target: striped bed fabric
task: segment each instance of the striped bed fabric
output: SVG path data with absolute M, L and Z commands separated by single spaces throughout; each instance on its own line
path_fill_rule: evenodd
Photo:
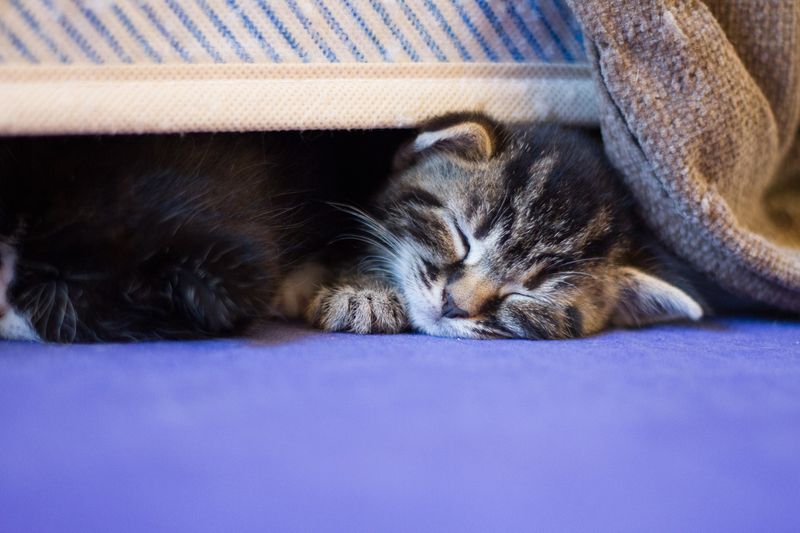
M 0 134 L 379 127 L 405 126 L 447 111 L 485 111 L 507 120 L 556 120 L 588 124 L 594 120 L 594 103 L 581 31 L 564 0 L 494 1 L 482 0 L 3 0 L 0 4 Z

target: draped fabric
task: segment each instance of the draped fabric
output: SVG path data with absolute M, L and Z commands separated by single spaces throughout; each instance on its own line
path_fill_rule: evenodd
M 633 3 L 622 0 L 573 0 L 571 4 L 584 32 L 596 82 L 600 120 L 607 152 L 634 191 L 647 221 L 671 247 L 695 266 L 731 290 L 787 310 L 800 311 L 800 149 L 796 143 L 800 110 L 800 3 L 788 0 L 735 1 L 727 0 L 647 0 Z

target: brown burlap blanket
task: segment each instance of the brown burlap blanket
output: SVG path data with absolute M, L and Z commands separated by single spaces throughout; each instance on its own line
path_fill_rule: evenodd
M 677 253 L 730 290 L 788 310 L 800 311 L 800 146 L 797 141 L 800 106 L 800 3 L 793 0 L 570 0 L 584 31 L 598 87 L 600 120 L 607 152 L 637 197 L 647 222 Z

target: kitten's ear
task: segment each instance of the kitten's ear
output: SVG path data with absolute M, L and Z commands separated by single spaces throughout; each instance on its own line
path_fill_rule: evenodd
M 631 267 L 623 267 L 620 272 L 619 283 L 618 301 L 612 317 L 612 324 L 619 326 L 627 327 L 645 325 L 676 320 L 699 320 L 703 315 L 703 310 L 699 303 L 681 289 L 667 282 Z
M 394 163 L 395 169 L 404 168 L 418 159 L 421 155 L 435 151 L 447 152 L 468 160 L 477 161 L 489 159 L 497 152 L 496 124 L 482 116 L 469 119 L 439 121 L 425 128 L 412 140 L 401 147 L 395 157 Z

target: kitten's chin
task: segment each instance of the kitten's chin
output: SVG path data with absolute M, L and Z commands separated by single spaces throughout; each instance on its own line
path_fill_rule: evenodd
M 473 323 L 468 320 L 462 319 L 453 319 L 442 317 L 434 317 L 429 314 L 423 313 L 418 314 L 411 310 L 411 322 L 415 329 L 428 335 L 440 337 L 463 338 L 479 339 L 480 338 L 486 338 L 476 330 Z

